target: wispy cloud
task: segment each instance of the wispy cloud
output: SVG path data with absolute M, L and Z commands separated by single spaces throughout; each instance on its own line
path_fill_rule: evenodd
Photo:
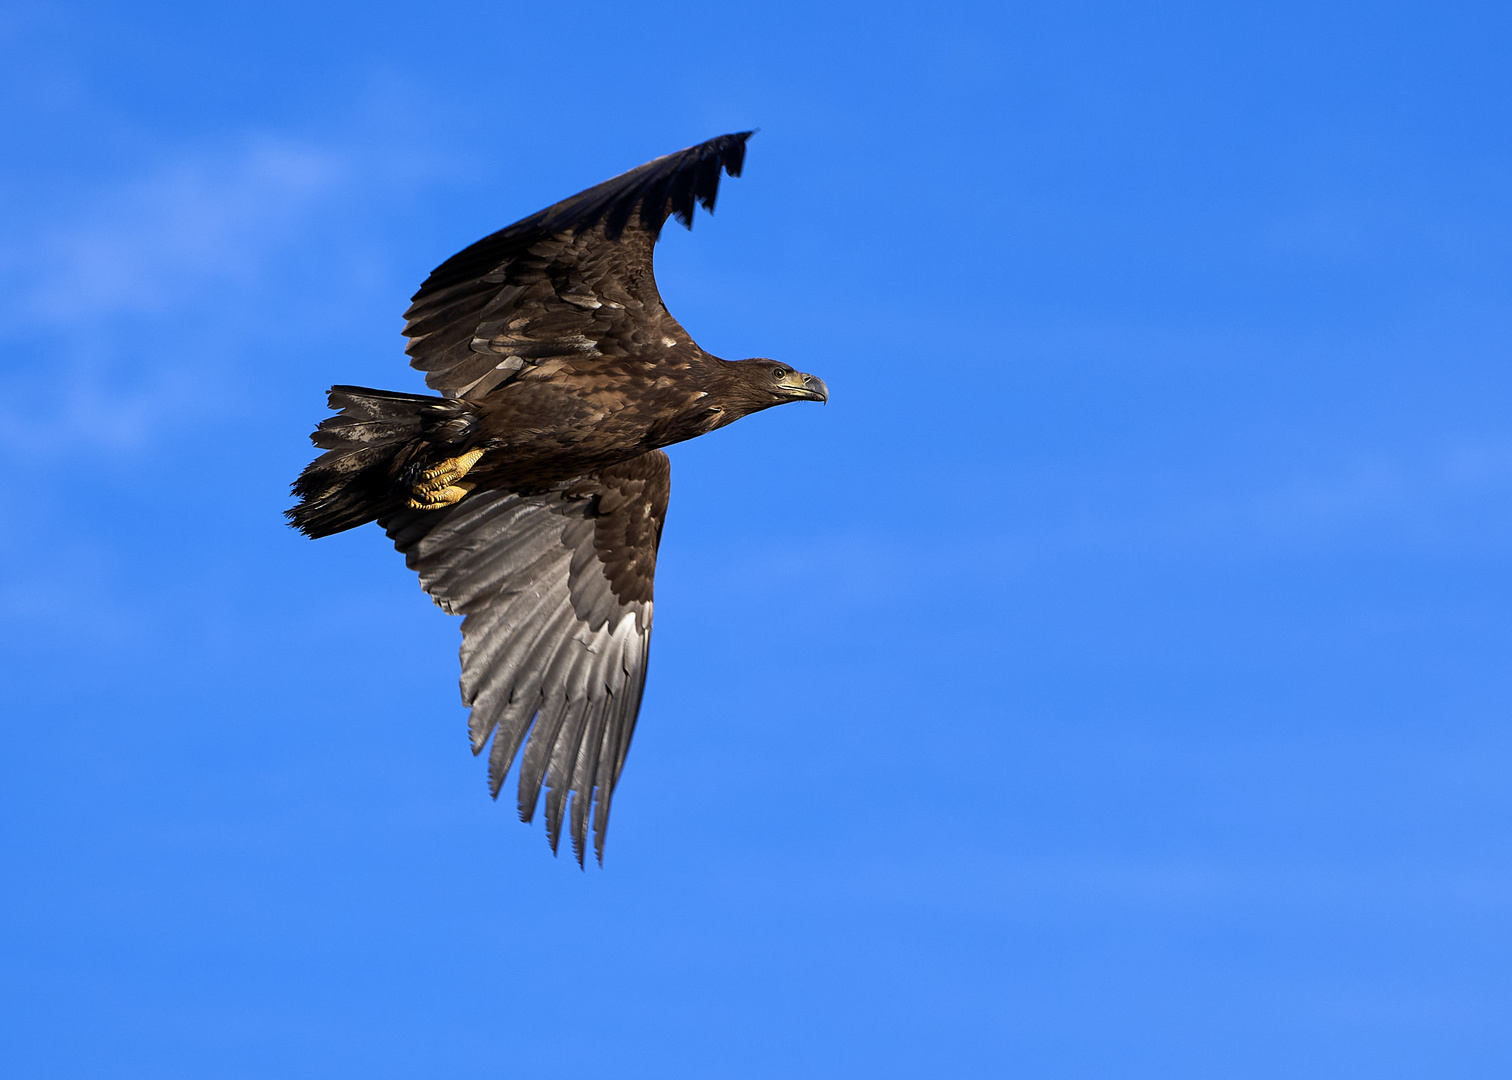
M 36 276 L 22 292 L 17 314 L 24 320 L 73 326 L 125 313 L 155 313 L 169 310 L 213 286 L 250 277 L 316 207 L 334 194 L 347 170 L 341 156 L 327 149 L 256 137 L 228 152 L 188 156 L 167 162 L 104 193 L 73 220 L 47 224 L 19 244 Z
M 1410 460 L 1384 456 L 1360 460 L 1330 471 L 1297 478 L 1239 503 L 1217 509 L 1217 516 L 1276 535 L 1316 532 L 1366 522 L 1394 522 L 1397 526 L 1419 532 L 1434 531 L 1456 505 L 1512 490 L 1512 442 L 1497 440 L 1461 443 Z
M 1059 564 L 1162 559 L 1239 561 L 1307 556 L 1314 553 L 1408 548 L 1457 553 L 1507 542 L 1512 525 L 1512 440 L 1486 438 L 1412 450 L 1404 449 L 1279 468 L 1270 477 L 1234 477 L 1229 485 L 1199 470 L 1143 499 L 1094 502 L 1092 512 L 1078 507 L 1074 496 L 1063 503 L 1007 500 L 1015 511 L 1009 519 L 978 518 L 964 535 L 956 518 L 942 516 L 939 536 L 904 542 L 872 532 L 782 538 L 784 557 L 810 568 L 813 580 L 824 584 L 808 593 L 828 609 L 851 611 L 858 604 L 892 605 L 908 595 L 963 595 Z M 707 548 L 697 572 L 703 580 L 725 579 L 754 598 L 782 594 L 771 577 L 770 537 Z M 1149 487 L 1150 476 L 1121 474 L 1112 462 L 1103 475 L 1067 477 L 1065 486 L 1104 487 L 1115 481 L 1133 493 Z
M 10 283 L 2 312 L 8 329 L 6 406 L 0 406 L 0 442 L 21 453 L 33 446 L 81 445 L 119 450 L 139 445 L 207 378 L 203 356 L 186 356 L 178 349 L 144 357 L 141 340 L 185 338 L 162 330 L 168 320 L 233 335 L 237 305 L 227 298 L 247 290 L 275 257 L 292 245 L 311 220 L 337 197 L 351 171 L 346 156 L 332 149 L 272 137 L 247 137 L 226 148 L 182 153 L 98 191 L 67 218 L 42 221 L 8 241 L 0 253 L 0 269 Z M 215 299 L 215 311 L 206 311 L 207 298 Z
M 1484 257 L 1504 257 L 1510 239 L 1504 218 L 1496 214 L 1477 215 L 1462 208 L 1454 209 L 1426 206 L 1415 200 L 1383 197 L 1323 200 L 1297 207 L 1271 221 L 1261 237 L 1263 247 L 1281 256 L 1304 257 L 1327 267 L 1353 264 L 1377 267 L 1410 261 L 1420 266 L 1427 260 L 1478 260 Z

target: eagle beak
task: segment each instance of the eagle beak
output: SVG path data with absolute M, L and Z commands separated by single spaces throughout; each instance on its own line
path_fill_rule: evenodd
M 794 372 L 778 384 L 794 398 L 802 400 L 811 400 L 827 403 L 829 392 L 827 386 L 822 379 L 812 375 Z

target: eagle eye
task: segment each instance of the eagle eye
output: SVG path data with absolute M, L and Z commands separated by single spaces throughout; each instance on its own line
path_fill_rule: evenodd
M 780 380 L 784 378 L 789 374 L 787 370 L 781 367 L 777 367 L 773 369 L 773 374 L 776 379 Z

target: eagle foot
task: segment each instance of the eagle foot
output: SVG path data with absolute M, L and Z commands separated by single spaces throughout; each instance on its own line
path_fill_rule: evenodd
M 412 509 L 423 510 L 442 509 L 453 505 L 475 489 L 476 483 L 461 483 L 423 492 L 415 489 L 415 497 L 407 500 L 407 506 Z
M 475 488 L 476 484 L 459 482 L 483 456 L 484 450 L 475 449 L 457 457 L 447 459 L 423 472 L 420 481 L 411 486 L 412 497 L 406 504 L 413 509 L 441 509 L 452 505 L 459 501 Z

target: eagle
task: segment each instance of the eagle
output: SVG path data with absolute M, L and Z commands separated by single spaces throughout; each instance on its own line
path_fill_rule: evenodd
M 555 854 L 565 820 L 581 867 L 591 818 L 595 856 L 601 866 L 611 803 L 639 713 L 647 667 L 656 559 L 671 487 L 667 447 L 788 401 L 828 401 L 825 382 L 768 357 L 727 361 L 702 350 L 667 311 L 653 277 L 653 249 L 669 215 L 691 229 L 697 203 L 713 212 L 722 173 L 739 177 L 750 131 L 724 135 L 641 165 L 503 228 L 447 259 L 421 285 L 405 315 L 406 352 L 436 396 L 337 385 L 328 392 L 332 411 L 310 437 L 322 453 L 294 480 L 291 525 L 314 539 L 377 521 L 440 608 L 462 616 L 461 685 L 474 755 L 488 747 L 490 793 L 497 798 L 517 756 L 519 818 L 530 823 L 544 794 L 546 834 Z

